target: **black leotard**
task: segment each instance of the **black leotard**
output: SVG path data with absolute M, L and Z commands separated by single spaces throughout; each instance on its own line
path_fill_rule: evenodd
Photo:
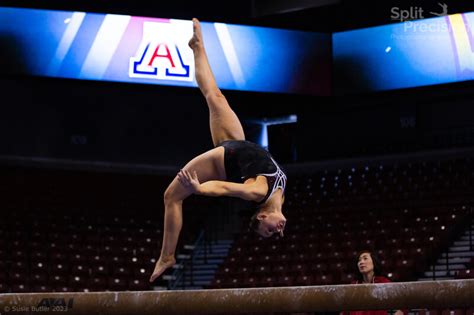
M 233 182 L 242 183 L 249 178 L 254 178 L 260 175 L 267 177 L 268 187 L 268 191 L 265 197 L 259 204 L 266 202 L 273 192 L 280 188 L 284 192 L 287 178 L 281 168 L 272 157 L 270 153 L 263 148 L 256 144 L 248 141 L 233 140 L 229 140 L 221 143 L 225 150 L 224 157 L 224 161 L 227 180 Z

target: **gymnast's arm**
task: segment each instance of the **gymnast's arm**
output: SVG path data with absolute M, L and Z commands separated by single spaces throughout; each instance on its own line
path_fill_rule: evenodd
M 196 192 L 196 194 L 215 197 L 222 196 L 237 197 L 245 200 L 254 201 L 260 201 L 265 197 L 267 188 L 266 189 L 266 184 L 262 184 L 257 181 L 253 183 L 245 184 L 236 183 L 224 181 L 219 181 L 213 180 L 200 184 Z
M 183 185 L 191 190 L 194 194 L 215 197 L 224 196 L 241 198 L 241 199 L 258 202 L 265 198 L 268 188 L 265 176 L 258 176 L 254 182 L 250 183 L 237 183 L 225 181 L 213 180 L 202 183 L 200 183 L 196 172 L 190 173 L 189 171 L 181 170 L 178 174 L 178 178 Z

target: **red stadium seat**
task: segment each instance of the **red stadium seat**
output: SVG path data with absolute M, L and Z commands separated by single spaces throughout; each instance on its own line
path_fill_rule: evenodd
M 294 283 L 294 277 L 288 276 L 278 276 L 275 282 L 275 286 L 292 286 Z
M 50 269 L 51 273 L 61 275 L 65 275 L 70 273 L 70 269 L 68 264 L 64 263 L 55 263 L 50 266 Z
M 290 267 L 290 273 L 296 276 L 303 274 L 306 274 L 308 272 L 307 268 L 305 264 L 295 264 Z
M 325 273 L 328 269 L 328 268 L 327 264 L 321 263 L 313 263 L 312 265 L 311 263 L 310 269 L 313 274 L 320 274 Z
M 122 278 L 126 277 L 130 275 L 130 271 L 128 267 L 128 266 L 121 265 L 117 265 L 112 268 L 112 275 L 114 276 L 118 276 Z
M 10 270 L 9 278 L 11 283 L 21 283 L 23 284 L 27 282 L 28 280 L 28 276 L 26 272 L 21 272 L 23 271 L 17 272 L 19 271 L 12 271 Z
M 329 274 L 322 274 L 324 275 L 316 276 L 315 282 L 320 285 L 329 285 L 334 284 L 333 275 Z
M 89 259 L 84 252 L 76 251 L 70 254 L 69 261 L 71 264 L 85 264 L 87 263 Z
M 34 284 L 39 285 L 47 283 L 48 279 L 48 274 L 44 271 L 38 271 L 40 272 L 35 272 L 30 275 L 30 280 L 31 284 Z
M 5 283 L 8 277 L 8 275 L 6 271 L 6 268 L 2 268 L 1 270 L 0 268 L 0 283 Z
M 51 274 L 49 277 L 49 282 L 53 287 L 57 287 L 66 286 L 67 284 L 67 279 L 65 275 L 61 274 Z
M 11 285 L 11 292 L 14 293 L 26 293 L 31 291 L 30 288 L 30 286 L 26 283 L 16 283 Z
M 224 265 L 226 266 L 225 268 L 221 266 L 216 272 L 215 277 L 215 279 L 227 278 L 234 274 L 235 274 L 235 272 L 232 267 L 226 264 Z M 144 269 L 143 269 L 144 271 L 146 270 Z M 136 273 L 137 272 L 133 273 L 136 274 Z
M 286 265 L 280 264 L 276 264 L 271 267 L 271 272 L 275 274 L 282 275 L 286 275 L 287 272 L 288 274 L 288 269 L 289 269 L 288 265 L 284 264 Z
M 449 310 L 442 310 L 441 315 L 465 315 L 466 311 L 467 310 L 461 309 L 451 309 Z
M 79 275 L 83 276 L 85 275 L 89 275 L 90 271 L 90 269 L 88 265 L 82 264 L 76 264 L 72 266 L 70 270 L 73 275 Z
M 256 287 L 259 281 L 258 277 L 252 276 L 247 276 L 249 277 L 245 277 L 239 282 L 238 280 L 235 284 L 236 286 L 234 287 L 238 287 L 238 284 L 241 283 L 242 287 Z
M 295 285 L 304 285 L 302 286 L 313 285 L 315 282 L 314 277 L 310 275 L 300 275 L 296 277 L 295 281 Z
M 94 275 L 107 275 L 109 274 L 109 270 L 107 266 L 108 265 L 102 264 L 96 264 L 98 265 L 93 265 L 91 268 L 91 274 Z
M 69 257 L 65 254 L 62 252 L 55 251 L 50 254 L 50 258 L 52 263 L 64 263 L 69 261 Z
M 460 270 L 457 275 L 456 278 L 459 279 L 474 279 L 474 269 L 467 269 L 465 270 Z
M 344 273 L 344 275 L 343 273 L 340 279 L 340 282 L 344 284 L 351 284 L 355 279 L 354 275 L 352 274 L 348 274 Z
M 68 278 L 68 287 L 73 289 L 76 291 L 82 291 L 82 289 L 86 287 L 89 281 L 88 276 L 72 275 L 71 274 Z
M 106 290 L 108 286 L 107 281 L 107 277 L 103 276 L 94 275 L 89 281 L 88 287 L 89 287 L 91 291 L 104 291 Z
M 254 270 L 255 275 L 257 275 L 259 277 L 266 276 L 271 274 L 271 271 L 270 266 L 264 265 L 258 265 L 260 266 L 256 266 Z
M 47 285 L 42 284 L 39 284 L 32 286 L 31 289 L 32 292 L 52 292 L 53 288 Z
M 72 288 L 67 286 L 68 285 L 64 285 L 62 286 L 58 286 L 54 287 L 53 291 L 58 292 L 72 292 L 76 291 Z
M 252 266 L 251 266 L 243 265 L 245 266 L 237 267 L 235 271 L 235 275 L 238 276 L 246 275 L 252 273 L 253 269 Z
M 129 289 L 135 291 L 139 291 L 150 290 L 150 285 L 148 281 L 143 279 L 132 278 L 129 282 Z
M 4 281 L 0 281 L 0 293 L 7 293 L 9 292 L 9 288 Z
M 110 277 L 108 280 L 108 286 L 109 290 L 116 291 L 122 291 L 127 289 L 128 284 L 126 279 L 124 278 L 117 277 L 113 276 L 115 277 Z

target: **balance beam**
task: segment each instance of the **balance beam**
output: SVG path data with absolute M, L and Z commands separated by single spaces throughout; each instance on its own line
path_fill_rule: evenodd
M 427 308 L 432 309 L 463 308 L 474 306 L 474 280 L 448 280 L 444 281 L 412 282 L 380 284 L 280 287 L 229 289 L 160 291 L 86 292 L 54 293 L 9 293 L 0 295 L 0 313 L 13 315 L 20 314 L 61 314 L 68 315 L 83 314 L 112 315 L 209 314 L 229 314 L 269 312 L 314 312 L 352 310 L 386 310 Z

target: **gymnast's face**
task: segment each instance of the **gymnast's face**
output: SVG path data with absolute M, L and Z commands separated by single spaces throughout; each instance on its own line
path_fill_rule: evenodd
M 374 266 L 372 258 L 370 254 L 371 253 L 362 253 L 359 257 L 358 262 L 358 266 L 359 272 L 363 274 L 373 272 L 374 268 Z
M 258 214 L 257 218 L 260 222 L 257 231 L 257 233 L 263 237 L 267 238 L 272 236 L 273 234 L 278 233 L 283 237 L 283 233 L 286 223 L 286 219 L 281 212 L 272 212 L 268 213 L 264 212 L 259 214 Z

